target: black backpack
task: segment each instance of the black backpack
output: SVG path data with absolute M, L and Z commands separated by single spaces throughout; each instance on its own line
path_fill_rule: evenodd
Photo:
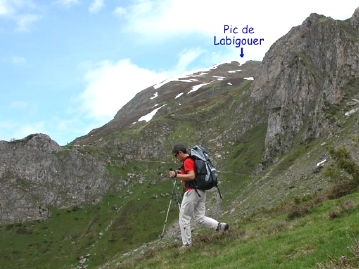
M 213 189 L 211 188 L 216 187 L 222 200 L 222 197 L 218 187 L 218 180 L 216 168 L 213 165 L 204 147 L 197 145 L 190 149 L 189 155 L 195 162 L 197 172 L 195 180 L 186 182 L 186 186 L 191 187 L 195 189 L 206 190 Z

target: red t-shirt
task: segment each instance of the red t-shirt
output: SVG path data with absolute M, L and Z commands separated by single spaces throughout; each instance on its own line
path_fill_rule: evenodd
M 196 174 L 196 168 L 194 160 L 188 157 L 188 158 L 185 159 L 183 163 L 183 167 L 181 171 L 181 174 L 186 174 L 191 170 L 193 170 Z M 193 189 L 193 188 L 186 186 L 185 188 L 185 192 L 186 191 Z M 185 186 L 186 181 L 184 180 L 182 180 L 182 181 Z

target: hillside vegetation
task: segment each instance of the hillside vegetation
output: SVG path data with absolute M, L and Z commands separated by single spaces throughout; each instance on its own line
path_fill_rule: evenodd
M 165 212 L 171 197 L 172 182 L 168 179 L 162 180 L 161 174 L 168 168 L 168 163 L 143 162 L 129 165 L 133 169 L 113 172 L 130 174 L 130 179 L 124 191 L 107 195 L 101 202 L 95 205 L 77 206 L 65 209 L 50 209 L 51 218 L 46 221 L 13 224 L 0 227 L 0 250 L 1 268 L 86 268 L 126 268 L 187 268 L 265 268 L 357 268 L 359 264 L 359 247 L 357 218 L 359 211 L 358 174 L 359 165 L 351 160 L 355 159 L 358 153 L 354 137 L 352 149 L 328 147 L 332 156 L 331 164 L 317 172 L 323 178 L 341 173 L 342 178 L 320 192 L 308 192 L 293 196 L 271 207 L 262 204 L 257 209 L 245 214 L 235 198 L 243 196 L 260 177 L 220 173 L 222 180 L 220 187 L 224 199 L 220 202 L 214 190 L 209 192 L 208 214 L 217 216 L 230 224 L 230 230 L 223 235 L 195 226 L 193 247 L 181 251 L 178 231 L 175 227 L 178 215 L 178 206 L 173 201 L 170 212 L 166 232 L 172 231 L 160 240 L 165 218 Z M 220 203 L 221 211 L 216 210 L 216 204 Z M 152 175 L 158 174 L 157 181 Z M 142 180 L 150 176 L 152 180 Z M 182 191 L 178 182 L 178 192 Z
M 358 108 L 359 102 L 359 7 L 351 19 L 341 22 L 312 13 L 299 27 L 294 27 L 271 47 L 261 63 L 250 61 L 240 66 L 237 62 L 223 64 L 178 80 L 173 80 L 158 87 L 150 87 L 139 93 L 117 113 L 112 121 L 63 147 L 43 134 L 33 134 L 21 140 L 8 142 L 0 141 L 0 195 L 0 268 L 112 268 L 359 268 L 358 226 L 359 196 Z M 172 202 L 166 227 L 164 223 L 173 185 L 168 176 L 169 169 L 180 166 L 171 153 L 173 145 L 181 141 L 189 147 L 200 144 L 206 147 L 219 173 L 221 200 L 214 189 L 207 192 L 207 215 L 230 224 L 230 230 L 222 235 L 194 225 L 194 246 L 184 250 L 179 249 L 178 206 Z M 161 107 L 150 121 L 138 121 L 144 116 Z M 182 185 L 177 181 L 176 190 L 182 193 Z M 164 238 L 159 240 L 165 226 Z

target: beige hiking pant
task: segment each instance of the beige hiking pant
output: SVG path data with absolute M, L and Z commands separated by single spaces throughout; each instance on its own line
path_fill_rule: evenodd
M 218 225 L 218 221 L 209 217 L 205 217 L 205 212 L 206 192 L 202 190 L 197 190 L 199 194 L 193 189 L 188 191 L 184 194 L 180 210 L 179 218 L 179 222 L 181 234 L 183 245 L 192 245 L 191 232 L 191 228 L 190 224 L 192 216 L 196 222 L 204 226 L 215 230 Z

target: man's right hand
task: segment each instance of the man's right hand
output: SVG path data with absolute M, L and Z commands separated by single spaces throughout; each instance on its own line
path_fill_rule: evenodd
M 171 178 L 175 178 L 177 175 L 177 171 L 172 170 L 170 171 L 169 172 L 169 177 Z

